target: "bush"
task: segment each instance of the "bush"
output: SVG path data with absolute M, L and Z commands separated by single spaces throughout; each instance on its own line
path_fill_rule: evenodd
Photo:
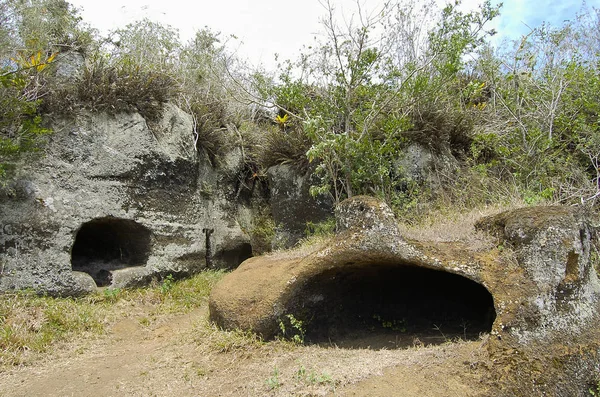
M 80 75 L 75 82 L 52 92 L 45 100 L 42 108 L 44 112 L 54 114 L 67 114 L 81 108 L 93 111 L 107 112 L 113 114 L 121 112 L 138 112 L 144 117 L 151 121 L 156 120 L 160 117 L 164 103 L 174 98 L 177 94 L 177 86 L 173 77 L 163 72 L 143 68 L 139 65 L 132 64 L 128 62 L 120 62 L 112 65 L 102 56 L 97 56 L 86 63 Z
M 265 168 L 280 164 L 291 164 L 303 170 L 308 169 L 308 162 L 307 153 L 311 146 L 311 141 L 300 127 L 283 128 L 279 126 L 262 124 L 264 125 L 257 127 L 260 132 L 260 146 L 257 146 L 255 156 L 259 165 Z

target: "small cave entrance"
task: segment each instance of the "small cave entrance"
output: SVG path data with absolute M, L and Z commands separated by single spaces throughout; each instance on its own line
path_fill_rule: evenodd
M 128 267 L 145 265 L 149 256 L 152 237 L 151 231 L 143 225 L 131 220 L 108 217 L 103 217 L 92 220 L 83 224 L 77 232 L 71 252 L 71 262 L 73 270 L 90 274 L 99 287 L 110 285 L 112 281 L 112 271 Z
M 303 322 L 305 341 L 309 343 L 333 345 L 344 348 L 394 349 L 418 345 L 438 344 L 457 339 L 476 340 L 483 333 L 490 332 L 496 315 L 492 296 L 485 287 L 467 278 L 447 272 L 420 267 L 400 264 L 371 264 L 373 265 L 352 266 L 323 273 L 309 281 L 299 294 L 292 315 Z M 293 332 L 293 323 L 289 321 L 285 329 Z
M 212 262 L 216 263 L 218 267 L 228 269 L 233 269 L 239 266 L 243 262 L 253 256 L 252 247 L 250 243 L 243 243 L 233 247 L 226 247 L 216 253 Z

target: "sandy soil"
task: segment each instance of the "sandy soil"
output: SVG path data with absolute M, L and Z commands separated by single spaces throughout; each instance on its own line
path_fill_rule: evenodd
M 345 349 L 334 346 L 298 346 L 278 341 L 262 343 L 214 329 L 207 322 L 207 308 L 203 307 L 185 315 L 165 315 L 148 325 L 144 325 L 143 316 L 125 319 L 115 324 L 107 335 L 90 339 L 82 339 L 59 348 L 51 355 L 33 365 L 9 369 L 0 374 L 0 396 L 297 396 L 464 396 L 485 395 L 478 370 L 484 347 L 484 341 L 446 343 L 435 346 L 415 346 L 403 349 Z

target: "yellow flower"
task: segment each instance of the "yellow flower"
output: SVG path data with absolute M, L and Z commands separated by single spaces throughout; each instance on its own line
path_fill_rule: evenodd
M 285 125 L 289 118 L 289 116 L 290 115 L 286 114 L 282 117 L 279 115 L 277 115 L 275 121 L 282 126 L 286 126 Z

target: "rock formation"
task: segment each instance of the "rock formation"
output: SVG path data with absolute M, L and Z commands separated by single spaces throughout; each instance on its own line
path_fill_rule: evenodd
M 489 335 L 486 343 L 490 360 L 489 382 L 513 395 L 541 389 L 540 382 L 559 395 L 576 395 L 573 390 L 587 390 L 586 384 L 595 374 L 600 364 L 596 358 L 600 350 L 598 313 L 600 293 L 600 285 L 591 260 L 590 245 L 594 230 L 587 217 L 572 208 L 554 207 L 523 208 L 480 220 L 476 226 L 480 233 L 490 232 L 489 247 L 474 249 L 459 242 L 437 243 L 407 240 L 400 234 L 393 214 L 386 205 L 370 197 L 355 197 L 340 204 L 336 211 L 338 234 L 328 242 L 311 250 L 251 258 L 223 279 L 214 289 L 210 298 L 210 317 L 216 324 L 227 329 L 253 330 L 266 338 L 295 336 L 309 342 L 344 345 L 349 337 L 358 341 L 376 333 L 384 335 L 386 341 L 406 335 L 426 343 L 432 340 L 432 332 L 439 331 L 446 341 L 455 338 L 477 339 L 482 331 Z M 553 362 L 553 367 L 541 372 L 531 362 Z
M 268 168 L 267 173 L 270 185 L 271 210 L 276 227 L 273 248 L 290 248 L 297 244 L 299 240 L 305 236 L 305 231 L 308 222 L 318 223 L 333 216 L 333 204 L 330 198 L 322 196 L 313 199 L 309 192 L 311 184 L 317 184 L 316 178 L 309 173 L 303 173 L 287 163 Z
M 153 278 L 161 278 L 168 274 L 185 275 L 200 271 L 206 266 L 206 248 L 210 244 L 213 266 L 233 268 L 252 254 L 249 238 L 241 229 L 238 214 L 242 217 L 248 212 L 232 201 L 238 172 L 243 166 L 241 158 L 234 150 L 219 167 L 213 167 L 201 149 L 197 151 L 194 145 L 191 117 L 173 105 L 167 104 L 161 120 L 149 126 L 146 120 L 136 113 L 112 115 L 84 112 L 73 118 L 55 121 L 52 126 L 54 131 L 43 151 L 28 158 L 19 168 L 18 178 L 0 198 L 1 227 L 0 232 L 0 290 L 29 289 L 56 295 L 76 295 L 92 291 L 98 286 L 126 287 L 146 283 Z M 207 228 L 215 230 L 208 236 L 202 230 Z

